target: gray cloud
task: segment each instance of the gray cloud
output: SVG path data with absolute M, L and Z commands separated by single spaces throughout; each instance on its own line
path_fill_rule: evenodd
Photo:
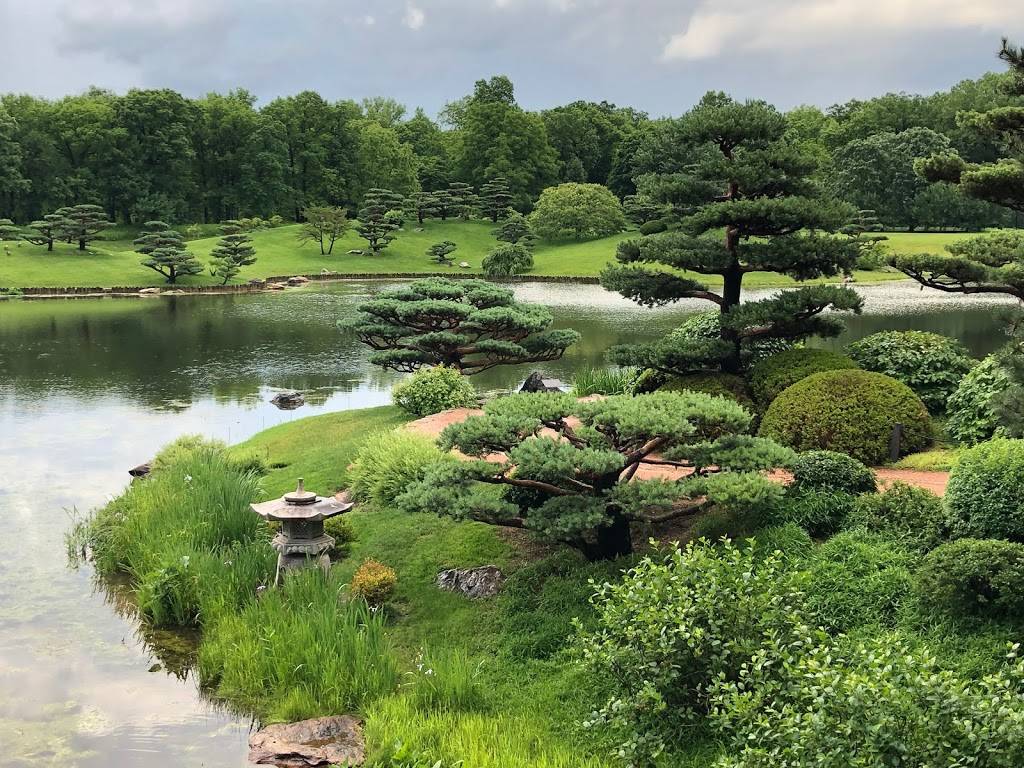
M 766 98 L 786 108 L 803 102 L 823 105 L 894 90 L 929 92 L 1001 67 L 993 55 L 1001 34 L 1024 36 L 1024 5 L 995 0 L 704 0 L 283 0 L 0 0 L 0 90 L 57 96 L 93 85 L 117 89 L 166 86 L 194 95 L 242 86 L 265 100 L 310 87 L 333 99 L 388 95 L 435 113 L 444 103 L 468 93 L 475 79 L 502 72 L 513 78 L 521 104 L 535 109 L 582 98 L 633 105 L 656 115 L 681 113 L 709 88 Z

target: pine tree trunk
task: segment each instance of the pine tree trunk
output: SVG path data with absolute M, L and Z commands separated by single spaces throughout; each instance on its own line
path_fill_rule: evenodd
M 741 302 L 741 297 L 743 273 L 740 268 L 738 261 L 734 256 L 732 265 L 723 275 L 723 303 L 721 309 L 723 315 L 727 314 Z M 740 350 L 741 346 L 739 335 L 736 330 L 726 328 L 723 323 L 721 330 L 721 339 L 730 345 L 730 353 L 722 362 L 722 370 L 727 373 L 738 374 L 741 370 Z M 734 228 L 728 228 L 725 237 L 725 246 L 734 254 L 738 243 Z
M 610 524 L 597 529 L 595 541 L 587 545 L 584 553 L 591 561 L 612 559 L 631 554 L 633 550 L 631 530 L 629 519 L 618 513 L 614 513 Z

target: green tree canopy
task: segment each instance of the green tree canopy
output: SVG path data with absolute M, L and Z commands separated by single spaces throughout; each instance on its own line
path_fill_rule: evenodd
M 61 234 L 71 241 L 77 241 L 79 250 L 85 250 L 88 243 L 96 239 L 99 233 L 111 225 L 105 211 L 101 206 L 89 204 L 80 204 L 59 209 L 56 214 L 62 217 Z
M 457 249 L 457 245 L 452 241 L 446 240 L 432 245 L 427 250 L 427 254 L 431 260 L 439 264 L 450 265 L 454 262 L 451 254 Z
M 168 283 L 176 284 L 178 277 L 201 274 L 203 270 L 203 266 L 186 247 L 184 237 L 181 233 L 170 228 L 167 223 L 154 220 L 145 223 L 143 234 L 134 240 L 137 252 L 147 257 L 141 262 L 144 267 L 152 269 L 165 277 Z
M 516 302 L 511 291 L 482 280 L 452 280 L 441 277 L 413 281 L 408 287 L 386 292 L 359 306 L 360 317 L 349 327 L 363 343 L 375 350 L 369 359 L 373 364 L 399 371 L 414 371 L 425 365 L 447 365 L 469 375 L 502 365 L 549 361 L 560 358 L 567 347 L 579 340 L 579 333 L 569 329 L 551 330 L 552 316 L 546 308 Z
M 304 220 L 299 232 L 298 239 L 299 243 L 312 242 L 318 243 L 322 255 L 332 254 L 335 241 L 344 236 L 349 227 L 349 223 L 346 211 L 343 207 L 335 206 L 316 205 L 307 207 L 302 212 Z
M 355 231 L 367 241 L 372 255 L 378 255 L 393 241 L 400 226 L 400 221 L 390 214 L 402 210 L 405 203 L 404 198 L 390 189 L 372 188 L 367 191 L 358 214 L 359 218 Z
M 536 239 L 527 217 L 516 211 L 511 211 L 501 224 L 492 233 L 498 241 L 521 245 L 529 249 L 533 248 Z
M 544 189 L 529 220 L 533 229 L 540 237 L 550 240 L 571 237 L 578 239 L 606 236 L 625 230 L 627 222 L 620 203 L 611 191 L 602 185 L 569 182 Z
M 252 239 L 248 233 L 244 231 L 237 221 L 230 220 L 221 225 L 222 236 L 218 243 L 211 251 L 210 268 L 211 274 L 222 279 L 222 284 L 225 284 L 239 273 L 242 267 L 251 265 L 256 262 L 256 251 L 252 243 Z

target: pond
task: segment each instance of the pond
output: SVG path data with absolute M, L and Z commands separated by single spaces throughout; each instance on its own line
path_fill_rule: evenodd
M 122 602 L 95 586 L 88 569 L 72 570 L 64 558 L 63 535 L 75 510 L 88 511 L 122 489 L 129 468 L 150 458 L 160 446 L 182 434 L 199 433 L 234 443 L 274 424 L 323 412 L 385 404 L 396 376 L 368 366 L 366 349 L 340 334 L 335 323 L 353 316 L 357 302 L 389 286 L 380 282 L 321 285 L 279 294 L 121 299 L 0 302 L 0 506 L 8 552 L 0 562 L 0 766 L 212 767 L 244 765 L 249 722 L 207 703 L 185 671 L 160 664 Z M 567 381 L 578 365 L 598 365 L 610 344 L 658 338 L 706 303 L 682 304 L 659 310 L 645 310 L 591 285 L 524 283 L 515 287 L 519 299 L 549 305 L 559 326 L 579 329 L 584 339 L 561 360 L 540 368 Z M 900 283 L 860 287 L 868 302 L 864 315 L 850 319 L 848 332 L 830 347 L 888 327 L 928 329 L 958 337 L 979 357 L 1003 344 L 1000 318 L 1007 303 L 991 298 L 950 296 Z M 484 389 L 516 387 L 533 366 L 491 370 L 474 382 Z M 307 405 L 295 411 L 279 411 L 268 402 L 276 391 L 294 389 L 307 391 Z

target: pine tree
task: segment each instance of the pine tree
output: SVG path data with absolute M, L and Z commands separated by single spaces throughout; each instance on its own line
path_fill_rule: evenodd
M 397 231 L 400 227 L 400 219 L 390 214 L 395 211 L 400 211 L 404 203 L 404 198 L 391 190 L 380 188 L 371 188 L 365 195 L 363 205 L 358 214 L 359 220 L 356 230 L 361 237 L 367 240 L 372 255 L 379 255 L 395 239 Z
M 427 251 L 427 255 L 436 263 L 446 265 L 452 265 L 454 261 L 450 254 L 457 250 L 457 245 L 452 241 L 446 240 L 430 246 Z
M 69 223 L 65 217 L 58 213 L 46 214 L 41 220 L 32 221 L 28 226 L 31 231 L 23 235 L 24 239 L 36 245 L 47 245 L 47 251 L 53 251 L 54 241 L 62 239 L 69 228 Z
M 480 206 L 483 214 L 488 217 L 495 223 L 506 216 L 511 206 L 513 198 L 507 179 L 502 176 L 496 176 L 483 184 L 480 189 Z
M 73 206 L 61 208 L 56 213 L 64 218 L 66 223 L 62 233 L 70 241 L 78 241 L 78 250 L 85 250 L 88 242 L 95 240 L 99 232 L 108 227 L 112 226 L 104 210 L 101 206 L 89 204 L 81 204 Z
M 449 185 L 448 191 L 451 201 L 451 209 L 453 214 L 464 220 L 469 220 L 474 214 L 479 203 L 479 199 L 470 185 L 463 182 L 454 182 Z
M 449 215 L 453 215 L 454 203 L 452 193 L 449 189 L 442 189 L 431 193 L 435 207 L 436 213 L 435 215 L 443 221 L 446 221 Z
M 528 249 L 532 250 L 535 244 L 536 237 L 527 218 L 520 213 L 513 210 L 492 234 L 500 241 L 521 245 Z
M 149 221 L 144 224 L 144 233 L 133 241 L 137 252 L 148 257 L 141 261 L 142 265 L 154 270 L 165 277 L 168 283 L 175 284 L 179 277 L 202 274 L 203 266 L 185 246 L 184 236 L 162 221 Z
M 675 205 L 692 204 L 694 212 L 682 218 L 679 230 L 621 243 L 616 256 L 621 265 L 606 268 L 601 276 L 602 285 L 646 306 L 663 305 L 686 298 L 699 298 L 716 304 L 721 314 L 721 338 L 706 341 L 673 334 L 653 344 L 613 348 L 611 358 L 621 364 L 639 365 L 677 374 L 717 368 L 732 373 L 740 371 L 742 344 L 770 338 L 798 339 L 813 335 L 837 335 L 843 327 L 839 320 L 822 315 L 827 309 L 859 311 L 863 300 L 851 290 L 839 286 L 819 285 L 784 291 L 771 298 L 741 304 L 743 278 L 751 272 L 778 272 L 800 280 L 835 275 L 852 269 L 859 249 L 849 239 L 831 235 L 854 216 L 852 208 L 821 196 L 811 177 L 816 161 L 785 137 L 786 117 L 760 100 L 738 103 L 721 93 L 710 93 L 679 122 L 679 132 L 691 148 L 695 161 L 684 174 L 675 174 L 663 188 L 672 190 Z M 723 290 L 714 292 L 703 282 L 666 271 L 664 266 L 722 278 Z
M 0 241 L 12 241 L 21 239 L 24 234 L 22 228 L 14 224 L 13 220 L 6 218 L 0 218 Z
M 414 194 L 410 199 L 411 209 L 415 214 L 419 224 L 423 225 L 426 219 L 439 215 L 440 210 L 436 193 L 420 191 Z
M 211 252 L 210 271 L 213 276 L 222 278 L 222 284 L 225 284 L 239 273 L 242 267 L 251 265 L 256 262 L 256 252 L 249 234 L 243 230 L 237 221 L 232 220 L 221 225 L 222 236 L 217 245 Z

